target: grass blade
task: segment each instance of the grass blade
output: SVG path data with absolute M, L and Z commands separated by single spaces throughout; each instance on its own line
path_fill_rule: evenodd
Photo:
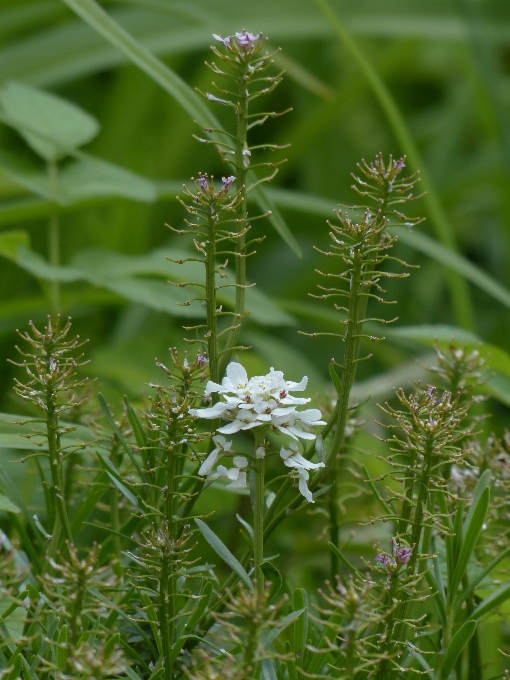
M 462 651 L 465 647 L 473 635 L 476 629 L 476 621 L 471 620 L 464 623 L 464 624 L 456 633 L 451 641 L 445 656 L 440 676 L 440 680 L 447 680 L 449 675 Z

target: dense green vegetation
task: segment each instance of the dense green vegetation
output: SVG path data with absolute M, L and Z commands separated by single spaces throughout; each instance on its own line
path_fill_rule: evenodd
M 31 320 L 42 329 L 49 314 L 73 317 L 73 332 L 90 341 L 82 350 L 91 363 L 78 367 L 78 379 L 96 379 L 85 390 L 91 398 L 73 417 L 87 425 L 93 418 L 109 428 L 96 393 L 102 393 L 112 412 L 131 437 L 124 413 L 125 395 L 137 413 L 147 409 L 151 383 L 167 383 L 154 358 L 169 366 L 169 348 L 196 353 L 183 339 L 183 328 L 202 323 L 206 313 L 200 304 L 183 305 L 192 295 L 178 284 L 188 280 L 174 261 L 192 254 L 192 240 L 179 234 L 189 216 L 176 196 L 202 172 L 219 178 L 232 172 L 212 145 L 196 139 L 206 136 L 200 126 L 233 128 L 233 111 L 207 102 L 202 93 L 211 91 L 211 34 L 226 36 L 244 28 L 268 36 L 268 49 L 275 52 L 271 76 L 285 70 L 283 81 L 269 96 L 254 101 L 254 112 L 287 112 L 254 129 L 250 142 L 283 147 L 259 152 L 259 162 L 275 164 L 276 178 L 248 203 L 250 219 L 272 210 L 271 217 L 252 221 L 255 255 L 246 259 L 249 315 L 242 324 L 238 343 L 251 349 L 233 352 L 251 375 L 267 373 L 272 365 L 292 381 L 308 375 L 308 395 L 323 412 L 330 413 L 335 390 L 328 372 L 332 356 L 340 363 L 344 347 L 337 337 L 339 314 L 329 302 L 312 298 L 329 263 L 319 251 L 329 249 L 333 209 L 354 202 L 351 174 L 362 159 L 406 157 L 406 174 L 420 171 L 419 200 L 405 207 L 411 218 L 426 217 L 418 226 L 400 229 L 392 255 L 414 266 L 408 279 L 382 279 L 386 299 L 398 301 L 381 312 L 385 319 L 398 318 L 391 326 L 368 326 L 367 334 L 385 336 L 384 343 L 361 339 L 361 353 L 372 358 L 359 363 L 351 398 L 364 404 L 356 414 L 364 423 L 339 465 L 334 514 L 327 493 L 283 522 L 264 547 L 285 578 L 284 592 L 299 587 L 315 592 L 334 571 L 347 575 L 345 564 L 327 545 L 334 534 L 345 558 L 359 569 L 374 561 L 374 543 L 388 548 L 392 533 L 388 523 L 369 523 L 380 508 L 363 478 L 383 474 L 388 450 L 379 420 L 388 422 L 377 403 L 397 408 L 394 388 L 435 382 L 425 368 L 435 364 L 434 345 L 446 351 L 454 340 L 485 358 L 487 369 L 481 391 L 489 398 L 474 405 L 483 443 L 490 434 L 505 436 L 510 404 L 510 354 L 508 347 L 510 292 L 510 4 L 501 0 L 256 0 L 122 0 L 101 3 L 113 22 L 109 25 L 92 0 L 3 0 L 0 7 L 0 326 L 1 413 L 38 416 L 37 408 L 13 390 L 14 379 L 24 380 L 15 346 Z M 34 539 L 37 553 L 43 542 L 32 521 L 11 512 L 4 495 L 46 523 L 45 498 L 34 461 L 12 465 L 25 444 L 3 414 L 0 429 L 1 529 L 12 539 Z M 194 509 L 241 560 L 238 516 L 250 515 L 249 493 L 231 493 L 218 483 L 201 495 Z M 498 649 L 510 653 L 510 629 L 500 614 L 487 617 L 479 638 L 484 680 L 501 676 L 508 663 Z M 98 495 L 98 506 L 74 539 L 78 549 L 107 539 L 108 500 Z M 231 572 L 199 534 L 201 561 L 215 564 L 221 584 Z M 61 99 L 44 100 L 54 113 L 38 123 L 33 115 L 46 91 Z M 234 309 L 234 293 L 226 288 L 217 298 L 227 311 Z M 77 468 L 73 499 L 86 488 Z M 124 538 L 114 543 L 117 552 L 133 549 Z M 505 537 L 507 518 L 501 509 L 498 528 Z M 67 137 L 69 145 L 52 146 L 47 139 Z M 367 317 L 381 316 L 380 308 L 369 306 Z M 247 436 L 238 446 L 249 452 L 252 443 Z M 77 466 L 92 466 L 85 454 Z M 508 601 L 499 610 L 509 615 Z

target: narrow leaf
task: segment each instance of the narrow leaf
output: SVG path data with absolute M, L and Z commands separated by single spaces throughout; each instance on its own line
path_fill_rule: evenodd
M 457 632 L 452 639 L 446 653 L 441 671 L 440 680 L 447 680 L 449 675 L 461 653 L 473 635 L 476 629 L 476 621 L 471 620 L 464 623 L 462 627 Z
M 510 598 L 510 583 L 504 584 L 481 602 L 471 615 L 473 619 L 478 620 L 484 615 L 488 613 Z
M 223 561 L 235 572 L 248 588 L 253 589 L 253 584 L 250 578 L 244 568 L 241 564 L 228 549 L 215 533 L 201 519 L 195 518 L 196 523 L 205 539 Z
M 451 581 L 449 585 L 449 597 L 452 601 L 456 596 L 458 587 L 463 577 L 472 554 L 475 547 L 484 524 L 488 508 L 490 495 L 488 488 L 485 488 L 477 503 L 471 515 L 469 523 L 465 528 L 464 538 Z

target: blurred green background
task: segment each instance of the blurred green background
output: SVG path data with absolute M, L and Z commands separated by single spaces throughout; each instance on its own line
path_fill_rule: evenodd
M 253 234 L 266 237 L 248 263 L 248 279 L 273 300 L 273 306 L 258 298 L 243 331 L 243 342 L 254 348 L 242 357 L 250 373 L 267 371 L 272 364 L 293 380 L 309 375 L 311 396 L 328 390 L 328 363 L 332 356 L 341 359 L 342 347 L 330 338 L 310 339 L 296 332 L 338 331 L 337 314 L 329 304 L 307 297 L 321 281 L 316 271 L 332 265 L 312 247 L 326 248 L 329 240 L 326 220 L 337 203 L 352 204 L 351 175 L 360 159 L 372 160 L 376 154 L 408 155 L 407 166 L 412 173 L 420 166 L 426 196 L 411 208 L 427 220 L 400 240 L 394 255 L 419 266 L 407 280 L 388 281 L 388 299 L 399 300 L 396 306 L 381 309 L 384 318 L 400 317 L 394 326 L 384 328 L 386 342 L 367 347 L 374 359 L 360 364 L 356 397 L 371 397 L 363 414 L 369 423 L 358 444 L 368 450 L 381 452 L 372 435 L 377 401 L 391 400 L 392 388 L 425 376 L 417 358 L 428 364 L 434 339 L 480 341 L 494 373 L 487 388 L 494 397 L 484 407 L 495 415 L 488 428 L 502 434 L 510 405 L 510 361 L 508 350 L 510 291 L 510 3 L 506 0 L 330 0 L 335 19 L 312 0 L 121 0 L 102 4 L 112 17 L 194 89 L 210 90 L 211 73 L 206 66 L 213 32 L 225 36 L 243 28 L 269 36 L 269 48 L 283 47 L 274 67 L 287 70 L 284 82 L 263 104 L 268 111 L 293 110 L 255 131 L 253 140 L 292 145 L 277 157 L 286 157 L 269 193 L 296 240 L 292 249 L 265 219 L 254 223 Z M 81 268 L 86 274 L 62 285 L 62 313 L 72 315 L 77 333 L 90 339 L 87 371 L 118 412 L 124 394 L 139 405 L 150 381 L 159 380 L 154 356 L 166 361 L 168 346 L 184 347 L 182 329 L 201 309 L 177 307 L 175 288 L 165 284 L 175 273 L 163 256 L 190 246 L 163 225 L 183 227 L 184 211 L 175 199 L 181 185 L 201 172 L 228 174 L 215 149 L 196 142 L 199 127 L 171 96 L 61 2 L 54 0 L 2 0 L 0 6 L 0 88 L 10 79 L 43 88 L 76 104 L 100 121 L 100 132 L 83 150 L 130 171 L 110 187 L 89 178 L 79 193 L 59 206 L 62 265 Z M 24 329 L 30 319 L 41 323 L 50 310 L 47 270 L 7 242 L 1 244 L 0 299 L 1 411 L 24 413 L 12 390 L 14 368 L 4 360 L 15 356 L 16 328 Z M 49 199 L 41 187 L 30 190 L 26 174 L 13 171 L 12 158 L 44 168 L 17 132 L 0 122 L 0 229 L 27 233 L 32 251 L 47 258 Z M 319 532 L 325 521 L 319 503 L 303 523 L 303 514 L 280 531 L 271 549 L 279 552 L 292 584 L 317 584 L 327 575 L 328 556 Z M 371 545 L 386 534 L 379 528 L 359 528 L 352 522 L 371 513 L 367 498 L 347 486 L 344 493 L 356 495 L 347 505 L 344 537 L 354 555 L 371 555 Z M 217 510 L 211 522 L 227 542 L 237 501 L 242 515 L 249 506 L 247 497 L 211 491 L 203 510 Z M 226 111 L 212 110 L 226 126 L 234 123 Z M 379 464 L 373 456 L 367 459 L 374 474 Z

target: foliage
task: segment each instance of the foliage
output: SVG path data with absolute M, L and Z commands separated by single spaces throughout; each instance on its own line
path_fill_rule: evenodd
M 492 680 L 508 677 L 508 539 L 510 358 L 506 350 L 507 263 L 509 136 L 506 118 L 509 8 L 499 0 L 446 3 L 397 0 L 351 4 L 336 0 L 239 3 L 232 0 L 104 0 L 6 0 L 0 11 L 0 248 L 4 266 L 0 279 L 0 328 L 5 357 L 0 428 L 0 678 L 129 678 L 133 680 L 337 678 L 395 680 L 418 673 L 437 680 Z M 348 199 L 351 169 L 357 205 Z M 85 362 L 80 336 L 90 338 Z M 23 342 L 15 356 L 16 327 Z

